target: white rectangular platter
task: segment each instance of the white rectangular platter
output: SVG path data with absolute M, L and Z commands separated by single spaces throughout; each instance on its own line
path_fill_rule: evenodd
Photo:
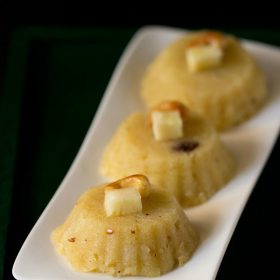
M 147 66 L 158 53 L 170 43 L 188 31 L 162 27 L 145 27 L 138 31 L 132 39 L 124 52 L 108 86 L 98 110 L 79 152 L 62 183 L 28 236 L 19 253 L 13 267 L 13 276 L 19 280 L 45 280 L 94 279 L 99 280 L 112 279 L 111 276 L 95 273 L 82 273 L 74 272 L 66 262 L 59 256 L 54 251 L 49 238 L 51 231 L 57 226 L 63 222 L 80 194 L 90 187 L 105 181 L 98 173 L 98 166 L 103 149 L 121 121 L 133 111 L 144 109 L 140 97 L 140 85 L 143 74 Z M 239 218 L 270 153 L 277 138 L 280 125 L 280 81 L 279 77 L 280 69 L 280 53 L 279 49 L 258 42 L 243 41 L 244 46 L 254 56 L 265 72 L 268 80 L 269 92 L 269 97 L 265 105 L 260 112 L 247 122 L 222 135 L 222 139 L 235 155 L 238 165 L 237 173 L 233 180 L 206 203 L 186 211 L 190 219 L 198 230 L 201 238 L 201 243 L 191 260 L 183 266 L 171 272 L 160 277 L 162 280 L 173 279 L 181 280 L 186 279 L 206 280 L 214 279 L 225 251 Z M 134 280 L 144 277 L 128 277 Z

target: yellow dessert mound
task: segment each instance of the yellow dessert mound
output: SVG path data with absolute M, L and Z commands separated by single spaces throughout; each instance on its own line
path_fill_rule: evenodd
M 175 267 L 184 264 L 191 256 L 198 244 L 198 236 L 180 206 L 174 198 L 163 192 L 158 190 L 152 190 L 149 196 L 142 199 L 143 210 L 142 213 L 113 217 L 107 217 L 105 213 L 103 204 L 104 198 L 104 186 L 91 189 L 81 196 L 69 216 L 64 223 L 53 231 L 51 238 L 55 248 L 59 254 L 63 255 L 71 264 L 75 270 L 88 272 L 92 271 L 103 272 L 115 275 L 130 275 L 157 276 L 169 271 Z
M 247 120 L 250 116 L 254 115 L 264 102 L 267 93 L 267 89 L 264 75 L 253 59 L 235 38 L 227 36 L 228 44 L 224 51 L 224 56 L 220 65 L 216 67 L 195 73 L 191 73 L 188 69 L 185 57 L 186 47 L 190 40 L 199 33 L 193 33 L 178 40 L 162 51 L 150 65 L 147 70 L 142 83 L 142 96 L 147 106 L 151 107 L 166 99 L 178 100 L 199 113 L 213 123 L 215 127 L 221 130 L 228 128 Z
M 100 169 L 102 174 L 113 179 L 115 179 L 138 173 L 146 175 L 154 186 L 158 188 L 163 189 L 174 195 L 182 206 L 187 207 L 195 205 L 204 202 L 229 181 L 233 177 L 235 170 L 235 163 L 231 155 L 221 142 L 218 135 L 212 126 L 196 114 L 189 112 L 184 120 L 184 133 L 183 138 L 177 140 L 163 141 L 155 141 L 150 127 L 148 126 L 144 115 L 140 113 L 134 113 L 123 122 L 118 129 L 105 149 L 101 163 Z

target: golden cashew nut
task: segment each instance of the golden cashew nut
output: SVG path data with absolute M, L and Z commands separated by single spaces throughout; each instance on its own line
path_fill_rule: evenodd
M 220 48 L 224 48 L 227 44 L 228 40 L 227 39 L 222 33 L 215 31 L 206 31 L 199 35 L 192 38 L 188 43 L 187 47 L 189 48 L 199 46 L 208 45 L 212 45 Z
M 147 177 L 143 175 L 139 174 L 135 174 L 118 180 L 109 184 L 106 186 L 105 187 L 105 191 L 110 190 L 118 189 L 123 188 L 134 188 L 138 190 L 141 196 L 142 197 L 146 197 L 149 195 L 150 191 L 151 185 Z

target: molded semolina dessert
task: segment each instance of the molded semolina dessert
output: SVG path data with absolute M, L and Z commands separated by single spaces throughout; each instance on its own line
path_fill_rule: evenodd
M 53 231 L 51 237 L 54 246 L 57 252 L 65 257 L 75 270 L 87 272 L 103 272 L 118 276 L 127 275 L 158 276 L 171 270 L 179 265 L 183 265 L 192 255 L 198 244 L 198 236 L 175 198 L 160 190 L 151 188 L 149 182 L 144 175 L 133 175 L 110 184 L 90 189 L 82 195 L 64 223 Z
M 256 113 L 263 103 L 267 94 L 267 88 L 264 74 L 255 61 L 243 47 L 237 39 L 232 36 L 212 31 L 201 31 L 191 33 L 176 41 L 161 52 L 149 66 L 144 77 L 142 85 L 142 96 L 147 106 L 152 107 L 162 101 L 168 99 L 177 100 L 182 102 L 208 119 L 213 123 L 215 127 L 221 130 L 231 127 L 244 121 Z
M 187 207 L 204 202 L 227 183 L 234 175 L 235 167 L 235 163 L 231 155 L 224 145 L 220 141 L 219 136 L 211 124 L 193 112 L 187 109 L 182 103 L 171 101 L 166 101 L 154 108 L 148 115 L 136 112 L 129 116 L 119 127 L 106 147 L 101 161 L 100 170 L 103 175 L 113 179 L 127 176 L 130 174 L 140 173 L 146 175 L 154 186 L 158 188 L 163 189 L 174 195 L 182 206 Z

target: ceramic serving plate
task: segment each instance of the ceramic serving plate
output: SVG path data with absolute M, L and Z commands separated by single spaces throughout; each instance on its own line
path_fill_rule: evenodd
M 90 187 L 105 181 L 98 173 L 98 167 L 103 149 L 117 127 L 123 119 L 133 111 L 143 109 L 139 91 L 142 76 L 147 66 L 158 53 L 171 42 L 188 31 L 162 27 L 145 27 L 136 33 L 124 52 L 108 86 L 98 110 L 78 154 L 65 178 L 25 241 L 14 263 L 13 274 L 16 279 L 23 280 L 55 280 L 112 279 L 112 276 L 96 273 L 82 273 L 74 272 L 64 259 L 56 254 L 50 242 L 50 234 L 53 229 L 64 221 L 80 194 Z M 236 158 L 238 165 L 237 175 L 225 187 L 206 203 L 186 211 L 190 219 L 198 230 L 201 237 L 201 243 L 191 260 L 183 266 L 171 272 L 160 277 L 162 280 L 173 279 L 181 280 L 186 279 L 206 280 L 214 279 L 227 246 L 243 209 L 272 149 L 278 135 L 280 124 L 280 81 L 279 77 L 280 69 L 280 53 L 279 49 L 258 42 L 243 41 L 244 46 L 253 55 L 264 70 L 268 79 L 269 91 L 269 97 L 264 107 L 255 116 L 245 123 L 222 135 L 223 140 L 232 151 Z M 139 279 L 144 277 L 129 277 L 129 279 Z

